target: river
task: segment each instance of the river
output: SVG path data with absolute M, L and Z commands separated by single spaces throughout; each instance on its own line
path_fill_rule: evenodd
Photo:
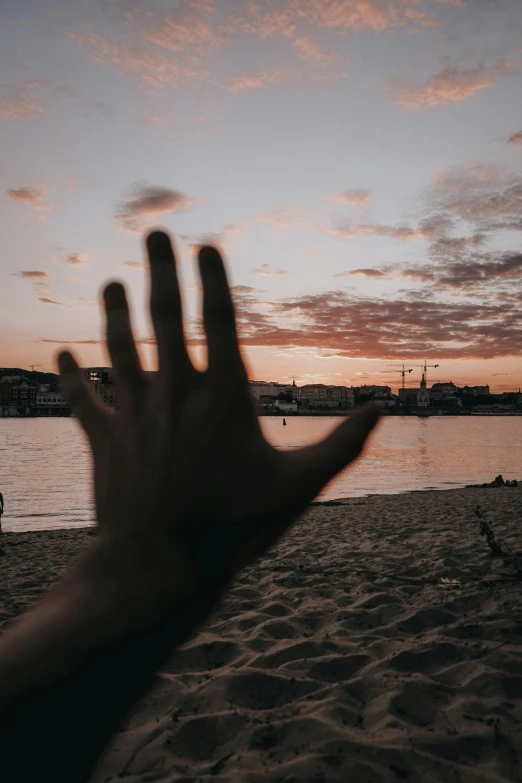
M 320 500 L 427 489 L 447 489 L 491 480 L 500 472 L 505 479 L 522 478 L 522 417 L 440 417 L 423 418 L 413 417 L 388 417 L 381 422 L 362 459 L 338 476 L 321 494 Z M 0 488 L 5 500 L 4 531 L 21 531 L 89 526 L 95 522 L 91 494 L 90 457 L 87 445 L 75 418 L 0 418 Z M 340 423 L 340 419 L 331 417 L 288 417 L 286 428 L 279 417 L 263 417 L 260 422 L 268 439 L 279 448 L 295 448 L 314 442 Z

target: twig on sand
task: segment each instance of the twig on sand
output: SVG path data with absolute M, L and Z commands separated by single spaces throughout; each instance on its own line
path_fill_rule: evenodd
M 504 564 L 509 567 L 513 568 L 516 572 L 518 578 L 522 579 L 522 559 L 507 547 L 505 543 L 500 539 L 496 540 L 494 532 L 485 519 L 480 504 L 477 505 L 474 511 L 480 522 L 480 535 L 485 536 L 488 544 L 492 552 L 493 556 L 502 558 Z

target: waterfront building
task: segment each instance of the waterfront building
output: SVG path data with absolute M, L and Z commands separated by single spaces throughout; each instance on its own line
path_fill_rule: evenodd
M 347 409 L 353 407 L 354 403 L 354 391 L 352 387 L 320 384 L 307 384 L 298 388 L 298 400 L 300 405 L 304 407 L 315 408 L 328 408 Z
M 112 368 L 104 367 L 90 367 L 83 369 L 84 374 L 94 392 L 97 396 L 107 407 L 114 408 L 118 406 L 118 402 L 115 389 L 114 378 L 114 373 Z

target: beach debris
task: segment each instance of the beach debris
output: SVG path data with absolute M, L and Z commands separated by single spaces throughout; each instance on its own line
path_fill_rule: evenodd
M 522 579 L 522 558 L 512 551 L 502 540 L 496 538 L 494 532 L 488 523 L 485 518 L 480 503 L 474 509 L 475 514 L 478 518 L 480 523 L 480 535 L 485 537 L 494 557 L 498 557 L 502 558 L 504 564 L 514 569 L 517 573 L 517 577 Z
M 443 577 L 440 580 L 439 585 L 443 587 L 452 588 L 461 586 L 461 581 L 457 579 L 454 579 Z
M 488 488 L 509 487 L 518 487 L 518 483 L 517 479 L 509 480 L 504 480 L 502 475 L 500 473 L 493 481 L 480 484 L 476 484 L 466 485 L 466 488 Z

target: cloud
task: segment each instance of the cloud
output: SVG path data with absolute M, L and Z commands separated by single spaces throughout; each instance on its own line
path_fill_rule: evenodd
M 353 239 L 368 236 L 388 237 L 404 241 L 411 240 L 424 240 L 428 242 L 428 256 L 432 261 L 445 262 L 467 258 L 467 254 L 479 252 L 494 233 L 502 231 L 522 231 L 522 174 L 505 169 L 499 165 L 472 162 L 458 166 L 450 167 L 438 175 L 431 186 L 419 201 L 420 218 L 416 226 L 401 224 L 395 226 L 376 223 L 362 223 L 351 220 L 339 220 L 327 229 L 330 234 L 345 239 Z M 487 260 L 483 254 L 479 260 Z
M 490 304 L 462 302 L 439 302 L 432 300 L 417 300 L 406 297 L 389 300 L 379 297 L 360 297 L 339 290 L 274 302 L 273 312 L 262 313 L 248 303 L 237 304 L 240 341 L 243 346 L 261 346 L 277 348 L 297 347 L 336 352 L 340 356 L 349 358 L 384 359 L 412 359 L 489 358 L 518 355 L 522 349 L 522 325 L 516 312 L 508 313 L 504 304 Z M 197 345 L 200 341 L 198 337 L 191 342 Z
M 62 340 L 46 338 L 41 338 L 39 342 L 62 345 L 66 344 L 85 345 L 105 345 L 105 341 L 100 339 L 69 340 Z
M 18 188 L 8 189 L 5 195 L 12 200 L 19 202 L 29 207 L 33 213 L 33 217 L 38 220 L 42 221 L 46 218 L 39 213 L 53 211 L 55 206 L 47 202 L 47 188 L 42 185 L 31 185 Z
M 338 54 L 327 51 L 310 37 L 298 35 L 292 39 L 292 45 L 300 58 L 304 60 L 309 60 L 322 65 L 326 65 L 334 63 L 344 62 L 346 65 L 350 62 L 346 59 Z
M 399 0 L 390 0 L 386 2 L 379 0 L 351 0 L 347 3 L 336 0 L 287 0 L 276 5 L 265 3 L 247 3 L 242 11 L 231 14 L 225 23 L 229 31 L 254 35 L 262 39 L 279 36 L 287 38 L 293 41 L 302 36 L 297 31 L 299 26 L 307 28 L 309 37 L 317 30 L 328 30 L 344 33 L 358 31 L 382 32 L 398 28 L 415 29 L 437 27 L 438 22 L 427 14 L 412 7 L 418 3 Z
M 365 268 L 349 270 L 333 277 L 349 277 L 355 275 L 373 278 L 405 279 L 429 283 L 439 288 L 444 288 L 468 294 L 480 294 L 483 302 L 499 293 L 499 289 L 491 287 L 497 282 L 510 281 L 511 287 L 513 281 L 522 280 L 522 253 L 511 253 L 507 252 L 496 255 L 484 252 L 475 257 L 457 256 L 453 259 L 447 256 L 444 262 L 426 267 L 399 265 L 382 268 Z
M 271 71 L 263 70 L 251 71 L 236 75 L 230 78 L 228 86 L 228 90 L 233 93 L 236 93 L 261 89 L 267 86 L 272 86 L 290 83 L 296 79 L 297 73 L 286 68 L 278 68 Z
M 358 268 L 360 269 L 350 270 L 340 273 L 334 275 L 335 278 L 339 278 L 348 277 L 356 275 L 363 276 L 369 278 L 384 278 L 388 276 L 385 272 L 378 269 L 366 268 Z
M 32 270 L 28 271 L 22 271 L 19 273 L 22 278 L 33 279 L 41 279 L 48 278 L 51 276 L 48 272 L 36 270 Z
M 71 301 L 80 302 L 85 305 L 92 306 L 98 306 L 103 304 L 103 302 L 99 300 L 86 297 L 74 297 Z
M 255 292 L 259 290 L 254 287 L 245 285 L 236 285 L 231 287 L 231 291 L 236 294 L 250 294 Z
M 68 255 L 66 259 L 66 263 L 72 266 L 76 266 L 77 267 L 86 265 L 88 256 L 87 253 L 75 252 Z
M 166 86 L 183 89 L 199 82 L 212 82 L 211 74 L 201 68 L 201 64 L 193 58 L 178 59 L 146 47 L 134 44 L 123 44 L 112 38 L 102 36 L 89 31 L 77 33 L 71 31 L 67 34 L 69 41 L 86 50 L 88 60 L 93 63 L 114 68 L 121 73 L 137 77 L 142 86 L 155 91 Z
M 372 200 L 373 194 L 367 190 L 349 190 L 333 195 L 332 199 L 349 207 L 357 207 L 365 205 Z
M 121 262 L 124 263 L 122 264 L 134 270 L 144 270 L 146 265 L 142 262 L 130 261 Z
M 509 143 L 515 143 L 522 144 L 522 131 L 519 132 L 514 134 L 509 138 Z
M 51 298 L 53 292 L 50 284 L 46 282 L 51 276 L 48 272 L 37 270 L 27 270 L 19 273 L 19 276 L 25 279 L 31 280 L 33 284 L 33 288 L 38 295 L 38 299 L 41 303 L 70 307 Z
M 515 61 L 502 60 L 489 67 L 481 65 L 474 68 L 465 69 L 449 65 L 440 72 L 429 78 L 424 85 L 416 87 L 409 87 L 391 83 L 389 89 L 392 103 L 408 111 L 418 111 L 427 107 L 452 105 L 462 103 L 470 99 L 483 90 L 492 87 L 498 78 L 511 74 L 515 69 L 520 68 L 520 63 Z
M 482 234 L 498 230 L 522 230 L 522 174 L 508 171 L 498 166 L 475 163 L 450 168 L 438 177 L 431 197 L 439 212 L 444 214 L 450 223 L 457 218 L 470 224 L 475 231 Z
M 116 218 L 123 229 L 135 233 L 141 233 L 146 225 L 155 219 L 158 215 L 184 212 L 193 208 L 199 202 L 183 194 L 165 187 L 157 186 L 149 186 L 143 183 L 137 183 L 133 186 L 132 197 L 128 200 L 121 203 Z
M 69 307 L 69 306 L 54 300 L 48 297 L 42 296 L 40 298 L 39 296 L 39 301 L 45 304 L 54 305 L 65 307 Z
M 302 220 L 303 216 L 302 210 L 296 207 L 286 207 L 257 215 L 255 219 L 259 222 L 266 223 L 282 228 L 290 228 L 296 225 Z
M 147 25 L 143 35 L 145 40 L 161 48 L 178 53 L 190 53 L 194 56 L 202 57 L 217 53 L 222 47 L 227 39 L 226 29 L 215 20 L 215 14 L 217 10 L 215 0 L 181 0 L 176 8 L 171 10 L 161 18 L 156 18 L 152 25 Z M 130 12 L 135 20 L 140 11 Z
M 432 234 L 431 229 L 427 226 L 421 226 L 416 229 L 405 225 L 393 226 L 389 226 L 378 224 L 362 224 L 351 221 L 340 221 L 329 229 L 329 233 L 342 238 L 353 239 L 371 235 L 388 237 L 401 240 L 428 239 Z
M 202 245 L 207 244 L 216 245 L 228 251 L 233 247 L 238 238 L 245 235 L 250 229 L 249 224 L 245 221 L 228 224 L 216 233 L 209 232 L 198 235 L 188 235 L 184 234 L 178 235 L 178 238 L 188 243 L 190 248 L 196 253 Z
M 425 28 L 440 28 L 440 21 L 420 8 L 419 0 L 288 0 L 276 3 L 247 1 L 236 5 L 213 0 L 180 0 L 176 6 L 163 11 L 151 4 L 124 8 L 121 12 L 125 22 L 118 37 L 99 34 L 90 28 L 69 31 L 69 42 L 81 48 L 90 62 L 107 67 L 136 80 L 139 86 L 155 93 L 165 88 L 184 89 L 200 84 L 216 87 L 224 87 L 235 93 L 286 83 L 296 83 L 314 86 L 345 78 L 348 63 L 346 37 L 357 30 L 378 33 L 401 29 L 411 32 Z M 225 50 L 233 60 L 235 54 L 242 55 L 248 36 L 261 42 L 271 60 L 282 55 L 290 66 L 271 70 L 254 70 L 231 76 L 223 74 L 215 58 Z M 321 38 L 324 32 L 334 33 L 334 42 L 326 48 Z M 462 5 L 458 0 L 444 0 L 453 5 Z M 273 44 L 280 45 L 281 53 Z
M 40 83 L 33 81 L 27 81 L 21 86 L 8 88 L 4 88 L 3 93 L 0 93 L 0 119 L 7 120 L 16 120 L 34 116 L 43 113 L 43 107 L 34 94 L 34 91 L 40 87 Z
M 251 272 L 258 275 L 262 276 L 273 277 L 285 277 L 290 275 L 290 272 L 286 270 L 280 270 L 275 267 L 272 264 L 266 263 L 261 265 L 261 267 L 252 269 Z

